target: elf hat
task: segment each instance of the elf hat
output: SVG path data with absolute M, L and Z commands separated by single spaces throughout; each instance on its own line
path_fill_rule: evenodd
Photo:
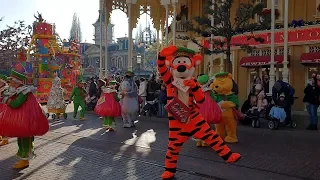
M 128 71 L 124 74 L 127 76 L 133 77 L 134 75 L 134 73 L 132 71 Z
M 9 80 L 7 76 L 0 74 L 0 81 L 4 83 L 5 83 Z
M 77 84 L 78 83 L 79 84 L 83 84 L 87 83 L 83 80 L 78 80 Z
M 209 80 L 209 76 L 207 75 L 203 75 L 199 76 L 197 80 L 201 85 L 206 84 Z
M 285 94 L 283 93 L 281 93 L 279 97 L 285 97 Z
M 216 78 L 220 78 L 227 77 L 232 78 L 232 75 L 230 73 L 226 72 L 222 72 L 214 74 L 215 79 Z
M 115 80 L 111 80 L 110 82 L 109 80 L 109 85 L 116 85 L 117 82 Z
M 10 79 L 14 81 L 19 84 L 24 84 L 26 83 L 27 77 L 24 75 L 13 70 L 11 70 Z

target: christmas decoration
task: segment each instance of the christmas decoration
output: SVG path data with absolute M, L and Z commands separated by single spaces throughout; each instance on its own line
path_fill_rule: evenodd
M 59 77 L 58 78 L 57 73 L 55 73 L 55 77 L 56 76 L 53 80 L 52 85 L 48 98 L 47 106 L 48 110 L 48 113 L 53 113 L 52 118 L 54 119 L 58 117 L 60 116 L 58 115 L 62 115 L 66 118 L 65 110 L 66 106 L 64 100 L 63 89 L 61 86 L 61 81 Z
M 259 16 L 271 16 L 271 9 L 264 9 L 260 14 L 259 12 Z M 279 10 L 277 9 L 275 9 L 275 19 L 278 19 L 280 15 Z
M 258 23 L 249 23 L 257 14 L 263 16 L 262 19 L 266 19 L 268 13 L 266 10 L 263 14 L 264 8 L 263 4 L 259 3 L 255 5 L 252 3 L 240 3 L 236 11 L 236 17 L 233 22 L 230 21 L 231 17 L 231 11 L 234 1 L 232 0 L 216 0 L 215 2 L 207 1 L 203 8 L 204 16 L 198 17 L 193 18 L 199 26 L 195 27 L 193 23 L 189 21 L 186 22 L 185 25 L 188 31 L 192 31 L 199 34 L 203 37 L 210 37 L 212 33 L 214 36 L 221 37 L 220 39 L 212 39 L 209 43 L 213 45 L 213 49 L 209 49 L 207 43 L 204 48 L 204 46 L 194 38 L 184 37 L 177 37 L 186 40 L 190 40 L 196 44 L 201 47 L 202 52 L 206 54 L 215 54 L 222 53 L 226 54 L 226 67 L 228 72 L 230 71 L 228 63 L 230 62 L 231 56 L 231 46 L 238 46 L 249 51 L 250 51 L 254 48 L 244 43 L 242 44 L 231 44 L 232 37 L 238 34 L 248 32 L 244 30 L 250 29 L 254 29 L 258 27 L 267 27 L 271 23 L 268 21 L 263 21 L 263 20 Z M 264 40 L 260 38 L 256 38 L 252 35 L 248 36 L 248 40 L 253 39 L 259 42 L 263 42 Z M 213 16 L 215 24 L 212 27 L 210 18 L 208 17 Z

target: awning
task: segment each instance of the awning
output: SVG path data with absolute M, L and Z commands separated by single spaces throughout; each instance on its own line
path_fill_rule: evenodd
M 317 52 L 313 53 L 304 53 L 301 55 L 300 62 L 303 64 L 316 64 L 320 63 L 320 52 Z
M 240 66 L 244 67 L 248 67 L 265 66 L 269 66 L 271 60 L 271 56 L 249 56 L 247 57 L 243 57 L 240 61 Z M 274 58 L 276 64 L 281 64 L 283 62 L 284 58 L 284 56 L 282 55 L 275 55 Z M 290 60 L 290 56 L 288 54 L 288 61 Z

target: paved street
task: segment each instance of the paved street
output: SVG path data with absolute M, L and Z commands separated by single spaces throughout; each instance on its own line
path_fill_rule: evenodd
M 121 119 L 117 120 L 116 132 L 105 133 L 102 127 L 103 121 L 92 113 L 87 113 L 87 121 L 76 121 L 71 119 L 56 121 L 50 120 L 51 130 L 44 137 L 37 137 L 35 142 L 37 157 L 31 161 L 30 167 L 21 171 L 12 170 L 11 167 L 17 159 L 15 155 L 17 148 L 16 139 L 10 139 L 10 144 L 0 148 L 0 180 L 18 179 L 43 180 L 62 180 L 66 179 L 77 180 L 94 180 L 98 179 L 109 180 L 130 180 L 141 179 L 145 180 L 158 179 L 163 171 L 164 158 L 167 147 L 167 120 L 154 118 L 140 118 L 135 129 L 122 129 Z M 320 179 L 320 132 L 308 132 L 298 129 L 294 130 L 288 129 L 273 131 L 266 128 L 254 129 L 250 127 L 239 126 L 239 144 L 231 145 L 233 151 L 241 153 L 243 158 L 237 164 L 231 165 L 224 164 L 218 156 L 209 148 L 197 148 L 191 139 L 185 144 L 181 153 L 178 165 L 179 169 L 176 175 L 178 180 L 207 180 L 211 179 L 246 180 L 267 180 Z

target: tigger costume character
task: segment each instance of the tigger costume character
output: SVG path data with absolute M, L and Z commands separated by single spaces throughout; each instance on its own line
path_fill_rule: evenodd
M 237 153 L 232 153 L 228 146 L 223 141 L 211 128 L 204 119 L 200 113 L 194 101 L 198 103 L 204 102 L 204 95 L 198 82 L 193 77 L 196 66 L 200 64 L 202 60 L 202 56 L 197 54 L 192 50 L 181 47 L 171 46 L 162 50 L 159 54 L 157 62 L 158 70 L 161 77 L 167 88 L 167 92 L 168 104 L 176 97 L 190 108 L 191 110 L 188 123 L 183 123 L 179 120 L 175 119 L 172 114 L 168 113 L 169 121 L 169 140 L 165 163 L 165 171 L 162 175 L 162 179 L 173 179 L 176 171 L 178 156 L 183 144 L 192 136 L 198 139 L 201 139 L 214 149 L 227 163 L 233 163 L 237 161 L 241 158 L 241 155 Z M 184 92 L 177 88 L 172 83 L 177 77 L 184 80 L 184 85 L 190 87 L 188 91 Z

